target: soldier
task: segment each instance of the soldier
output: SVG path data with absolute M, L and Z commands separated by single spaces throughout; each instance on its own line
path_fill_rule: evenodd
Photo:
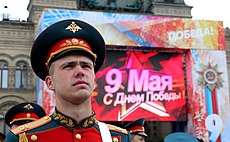
M 4 141 L 6 136 L 2 133 L 0 131 L 0 141 L 3 142 Z
M 56 104 L 54 113 L 39 120 L 28 123 L 10 131 L 7 135 L 6 142 L 25 142 L 29 141 L 44 142 L 70 142 L 74 141 L 107 142 L 131 142 L 131 135 L 127 130 L 111 125 L 107 125 L 95 119 L 96 115 L 91 106 L 91 96 L 95 88 L 95 74 L 103 64 L 105 56 L 105 44 L 104 40 L 98 31 L 92 26 L 82 21 L 74 19 L 66 19 L 53 24 L 40 33 L 33 44 L 31 52 L 31 65 L 36 75 L 45 82 L 48 88 L 54 92 L 56 98 Z
M 141 119 L 138 119 L 125 125 L 124 128 L 128 130 L 131 133 L 132 137 L 132 142 L 145 142 L 145 138 L 147 138 L 147 134 L 145 133 L 144 124 L 144 118 L 139 118 Z
M 192 135 L 191 135 L 187 133 L 181 132 L 177 132 L 175 133 L 169 134 L 169 135 L 165 137 L 164 142 L 198 142 L 197 138 Z
M 18 104 L 14 106 L 7 111 L 5 115 L 5 122 L 10 128 L 14 128 L 20 125 L 36 120 L 45 116 L 46 116 L 46 114 L 43 108 L 39 105 L 35 103 L 28 102 L 24 102 L 19 104 Z

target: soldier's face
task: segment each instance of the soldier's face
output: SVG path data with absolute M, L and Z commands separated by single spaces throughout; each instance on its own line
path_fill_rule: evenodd
M 145 141 L 144 137 L 136 134 L 135 134 L 133 135 L 132 136 L 132 142 L 145 142 Z
M 52 63 L 51 67 L 49 68 L 52 70 L 50 75 L 46 78 L 46 83 L 49 88 L 49 89 L 53 90 L 58 100 L 70 102 L 74 104 L 79 104 L 83 102 L 88 99 L 89 101 L 95 86 L 95 78 L 94 65 L 93 63 L 88 57 L 76 54 L 75 55 L 71 55 L 65 56 L 58 60 Z

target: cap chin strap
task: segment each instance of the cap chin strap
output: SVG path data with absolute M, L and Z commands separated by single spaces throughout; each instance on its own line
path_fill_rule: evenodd
M 100 133 L 102 138 L 102 142 L 112 142 L 112 139 L 111 134 L 109 130 L 109 129 L 105 123 L 98 121 L 99 129 L 100 129 Z

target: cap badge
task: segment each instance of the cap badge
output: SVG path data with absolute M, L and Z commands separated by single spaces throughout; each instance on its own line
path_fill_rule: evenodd
M 83 40 L 79 40 L 75 38 L 74 38 L 70 40 L 65 40 L 65 42 L 59 46 L 63 47 L 72 46 L 76 45 L 81 46 L 88 48 L 90 48 L 89 45 L 86 44 Z
M 32 104 L 27 104 L 27 105 L 22 108 L 24 108 L 28 110 L 33 109 L 35 109 L 30 105 Z
M 71 24 L 67 27 L 65 28 L 68 30 L 72 31 L 74 33 L 77 31 L 82 30 L 82 28 L 78 26 L 75 22 L 71 22 Z
M 30 118 L 31 116 L 30 112 L 29 114 L 28 112 L 26 115 L 27 118 Z

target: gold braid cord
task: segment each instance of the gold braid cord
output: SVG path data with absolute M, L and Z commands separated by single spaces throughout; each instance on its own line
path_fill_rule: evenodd
M 28 140 L 25 132 L 21 134 L 19 134 L 19 142 L 28 142 Z

